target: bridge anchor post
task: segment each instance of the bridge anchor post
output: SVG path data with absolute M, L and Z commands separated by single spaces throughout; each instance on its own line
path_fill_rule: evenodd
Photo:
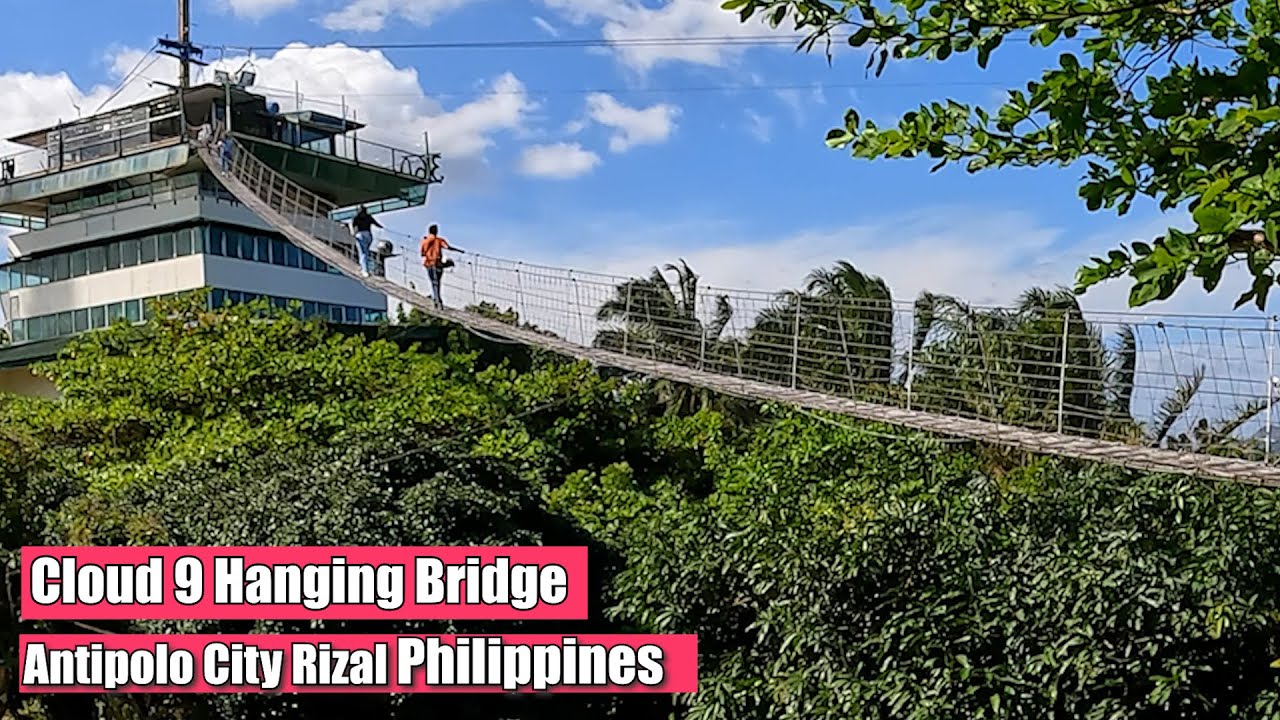
M 1068 354 L 1070 309 L 1063 311 L 1063 323 L 1061 353 L 1057 410 L 1057 433 L 1063 433 L 1064 424 L 1065 388 Z

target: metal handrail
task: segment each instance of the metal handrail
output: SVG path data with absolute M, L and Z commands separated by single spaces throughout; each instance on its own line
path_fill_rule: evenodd
M 88 160 L 66 163 L 63 159 L 65 155 L 63 133 L 65 128 L 72 127 L 76 124 L 63 124 L 48 132 L 59 134 L 59 144 L 57 158 L 57 167 L 51 167 L 48 161 L 48 148 L 32 148 L 0 157 L 0 163 L 25 157 L 34 153 L 44 153 L 46 160 L 39 170 L 16 173 L 7 181 L 12 181 L 63 170 L 123 156 L 126 152 L 122 147 L 110 154 Z M 143 121 L 128 123 L 75 139 L 79 141 L 107 137 L 98 141 L 79 144 L 76 149 L 82 152 L 91 149 L 113 144 L 118 145 L 125 139 L 126 131 L 140 127 L 149 127 L 157 123 L 181 117 L 181 110 L 157 116 L 150 117 Z M 171 136 L 142 143 L 136 149 L 141 150 L 153 147 L 159 143 L 180 139 L 184 135 L 180 132 Z M 130 148 L 129 153 L 133 152 L 136 148 Z

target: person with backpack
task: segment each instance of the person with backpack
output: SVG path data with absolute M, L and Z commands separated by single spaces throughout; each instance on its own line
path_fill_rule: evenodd
M 452 247 L 446 240 L 438 234 L 438 226 L 432 223 L 420 245 L 420 253 L 430 281 L 432 286 L 433 299 L 437 309 L 444 309 L 441 293 L 441 282 L 445 268 L 453 266 L 453 261 L 444 259 L 443 250 L 447 249 L 462 253 L 466 252 L 459 248 Z

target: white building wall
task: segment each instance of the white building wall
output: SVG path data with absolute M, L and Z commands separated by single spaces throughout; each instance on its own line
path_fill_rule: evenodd
M 203 255 L 192 255 L 68 279 L 34 287 L 14 290 L 5 295 L 8 319 L 23 319 L 134 299 L 151 297 L 195 289 L 206 285 Z
M 273 296 L 383 310 L 388 306 L 386 296 L 368 289 L 354 280 L 343 276 L 217 256 L 201 255 L 205 265 L 204 277 L 206 285 L 218 288 L 258 293 Z

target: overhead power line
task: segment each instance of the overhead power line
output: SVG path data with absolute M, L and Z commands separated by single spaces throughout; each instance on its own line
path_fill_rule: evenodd
M 804 40 L 804 35 L 786 36 L 775 34 L 760 35 L 661 37 L 613 39 L 597 38 L 541 40 L 494 40 L 443 42 L 344 44 L 347 48 L 370 50 L 434 49 L 502 49 L 624 47 L 711 46 L 744 45 L 796 45 Z M 212 46 L 230 50 L 253 51 L 275 51 L 290 49 L 291 45 L 241 45 L 216 43 Z
M 595 48 L 699 47 L 797 46 L 808 39 L 808 35 L 771 33 L 751 35 L 640 37 L 611 39 L 601 38 L 527 40 L 487 40 L 440 42 L 341 44 L 345 48 L 367 50 L 456 50 L 479 49 L 552 49 Z M 208 46 L 226 51 L 277 51 L 289 49 L 300 45 L 277 45 L 213 43 Z M 852 36 L 844 33 L 826 36 L 834 43 L 845 43 Z M 1031 36 L 1031 30 L 1017 30 L 1006 33 L 1007 37 Z M 326 46 L 313 46 L 302 44 L 309 49 L 320 49 Z
M 426 91 L 422 94 L 408 93 L 301 93 L 305 99 L 321 102 L 325 99 L 356 98 L 396 98 L 419 97 L 423 94 L 433 97 L 461 97 L 499 95 L 584 95 L 599 93 L 620 95 L 625 94 L 672 94 L 803 91 L 808 92 L 823 90 L 891 88 L 950 87 L 964 86 L 975 87 L 1011 87 L 1021 84 L 1020 80 L 1000 81 L 877 81 L 855 83 L 824 83 L 709 85 L 705 86 L 660 86 L 641 88 L 611 87 L 504 90 L 480 90 Z M 296 90 L 260 85 L 255 85 L 257 89 L 276 94 L 293 96 Z
M 101 112 L 104 107 L 118 96 L 131 82 L 139 77 L 159 59 L 160 55 L 152 55 L 159 45 L 153 45 L 148 51 L 141 56 L 136 64 L 122 78 L 120 83 L 116 88 L 98 107 L 93 114 Z M 142 66 L 150 57 L 150 62 L 144 67 Z

